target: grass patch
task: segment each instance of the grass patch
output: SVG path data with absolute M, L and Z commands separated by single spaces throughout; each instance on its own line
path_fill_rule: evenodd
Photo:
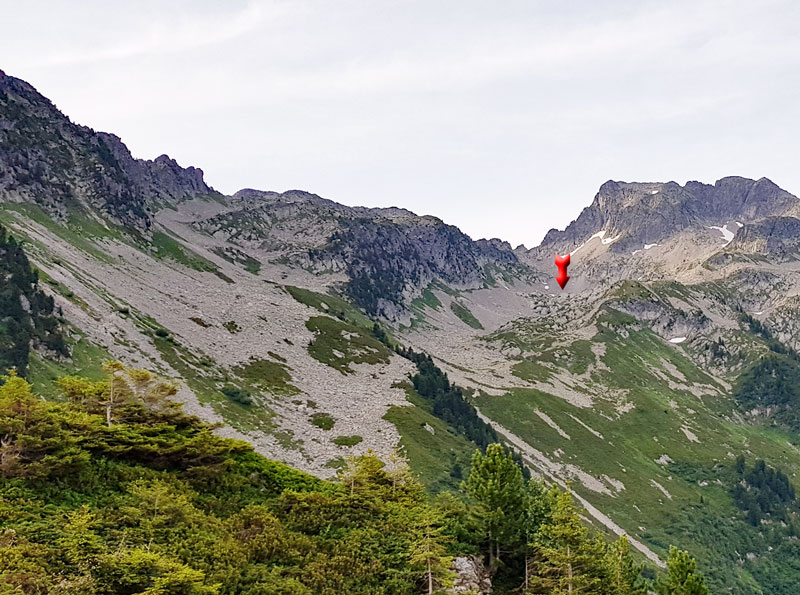
M 186 247 L 171 235 L 157 230 L 153 234 L 150 244 L 151 248 L 158 258 L 163 259 L 170 259 L 188 268 L 201 272 L 206 272 L 211 273 L 223 280 L 229 283 L 233 283 L 233 280 L 223 274 L 215 264 Z
M 341 457 L 337 457 L 326 462 L 325 467 L 327 468 L 331 468 L 339 470 L 344 468 L 348 465 L 345 459 Z
M 329 415 L 325 413 L 314 413 L 310 419 L 310 423 L 324 430 L 328 431 L 332 429 L 336 421 Z
M 325 316 L 317 316 L 309 319 L 306 323 L 307 328 L 315 335 L 308 348 L 310 355 L 319 361 L 328 365 L 345 374 L 354 373 L 349 364 L 365 363 L 369 364 L 388 363 L 392 352 L 382 343 L 362 329 L 350 324 Z
M 484 328 L 480 322 L 471 312 L 467 307 L 453 300 L 450 305 L 451 311 L 463 322 L 472 328 L 478 330 L 483 330 Z
M 2 210 L 11 212 L 26 218 L 44 227 L 52 233 L 101 262 L 108 263 L 113 262 L 108 254 L 93 240 L 100 239 L 112 239 L 127 243 L 131 242 L 130 238 L 125 231 L 108 222 L 102 222 L 78 207 L 73 207 L 68 210 L 66 225 L 55 222 L 46 211 L 37 205 L 28 203 L 7 203 L 2 206 Z
M 107 350 L 92 343 L 83 334 L 78 334 L 77 338 L 68 342 L 71 358 L 63 361 L 48 359 L 36 352 L 32 352 L 29 364 L 27 379 L 33 386 L 36 393 L 47 398 L 56 398 L 61 392 L 55 384 L 57 379 L 66 375 L 74 375 L 86 377 L 96 381 L 103 379 L 106 375 L 102 368 L 104 362 L 114 359 Z M 75 329 L 70 329 L 73 334 Z
M 287 396 L 297 394 L 301 392 L 298 388 L 291 384 L 291 376 L 285 364 L 264 359 L 252 358 L 246 363 L 236 367 L 232 370 L 250 386 L 257 389 L 265 390 L 274 394 Z
M 357 308 L 341 298 L 333 295 L 324 294 L 301 288 L 287 285 L 283 287 L 295 300 L 319 311 L 359 327 L 368 328 L 372 327 L 373 321 Z
M 412 308 L 415 308 L 422 311 L 426 307 L 438 310 L 442 309 L 443 305 L 439 299 L 430 288 L 426 288 L 422 293 L 421 296 L 413 300 L 411 304 Z
M 409 383 L 403 383 L 402 387 L 406 390 L 407 398 L 414 406 L 392 406 L 383 417 L 396 427 L 401 437 L 400 446 L 408 460 L 411 467 L 428 489 L 435 493 L 448 490 L 457 491 L 462 480 L 468 473 L 471 457 L 477 447 L 428 411 L 429 404 L 421 398 Z
M 343 447 L 351 447 L 356 445 L 362 442 L 363 438 L 358 435 L 346 436 L 342 435 L 337 437 L 331 441 L 338 446 Z

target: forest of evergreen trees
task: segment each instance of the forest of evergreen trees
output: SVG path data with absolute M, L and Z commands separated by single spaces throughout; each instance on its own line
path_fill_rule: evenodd
M 437 592 L 453 582 L 452 562 L 455 555 L 472 554 L 486 558 L 498 592 L 644 594 L 648 587 L 623 538 L 610 544 L 584 526 L 569 494 L 535 479 L 526 480 L 508 452 L 497 443 L 475 453 L 463 493 L 429 496 L 401 459 L 388 467 L 370 454 L 351 459 L 334 482 L 320 480 L 255 454 L 247 443 L 214 436 L 211 426 L 181 412 L 180 406 L 169 400 L 176 388 L 147 372 L 109 362 L 104 382 L 69 376 L 58 381 L 64 402 L 48 402 L 37 397 L 24 379 L 12 373 L 0 379 L 0 593 L 140 595 L 249 594 L 404 594 Z M 667 571 L 653 587 L 661 593 L 707 594 L 708 590 L 688 553 L 672 549 Z
M 0 308 L 0 370 L 15 369 L 23 377 L 27 372 L 31 347 L 42 347 L 66 356 L 67 352 L 59 318 L 55 314 L 54 299 L 38 289 L 38 273 L 31 269 L 28 259 L 21 245 L 0 224 Z
M 792 515 L 798 513 L 795 489 L 791 484 L 787 475 L 782 471 L 766 465 L 765 461 L 757 460 L 751 469 L 747 467 L 744 456 L 740 455 L 736 461 L 736 469 L 739 480 L 731 490 L 731 494 L 735 502 L 740 509 L 746 512 L 748 522 L 754 526 L 758 526 L 765 519 L 793 523 Z
M 746 411 L 757 409 L 764 411 L 770 409 L 769 418 L 774 422 L 796 431 L 800 431 L 800 363 L 790 356 L 771 353 L 763 357 L 753 366 L 741 375 L 734 389 L 734 397 Z

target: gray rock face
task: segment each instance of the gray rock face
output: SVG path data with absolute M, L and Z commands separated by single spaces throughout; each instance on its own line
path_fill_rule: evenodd
M 492 583 L 488 572 L 480 559 L 474 556 L 469 556 L 465 557 L 456 557 L 453 562 L 453 569 L 456 573 L 453 587 L 446 592 L 453 593 L 468 593 L 484 595 L 490 595 L 492 592 Z
M 81 205 L 101 211 L 121 223 L 141 230 L 151 226 L 151 212 L 169 200 L 179 200 L 213 192 L 204 182 L 201 170 L 193 168 L 183 169 L 165 155 L 151 161 L 134 159 L 118 137 L 93 130 L 73 123 L 57 109 L 55 105 L 22 80 L 4 75 L 0 77 L 0 201 L 32 202 L 38 204 L 55 217 L 63 220 L 68 209 Z
M 800 219 L 793 217 L 768 217 L 751 224 L 747 224 L 739 230 L 727 249 L 733 252 L 737 251 L 765 256 L 776 262 L 784 262 L 790 260 L 796 260 L 800 255 Z
M 694 182 L 681 186 L 675 182 L 661 183 L 630 183 L 609 181 L 602 185 L 592 204 L 583 211 L 564 231 L 550 230 L 538 250 L 549 253 L 555 251 L 562 253 L 569 252 L 596 232 L 603 230 L 611 237 L 620 237 L 610 248 L 610 252 L 621 253 L 628 252 L 645 244 L 659 243 L 672 234 L 688 228 L 722 224 L 729 220 L 753 222 L 761 218 L 785 215 L 797 211 L 800 200 L 765 178 L 754 180 L 738 177 L 726 177 L 711 185 Z

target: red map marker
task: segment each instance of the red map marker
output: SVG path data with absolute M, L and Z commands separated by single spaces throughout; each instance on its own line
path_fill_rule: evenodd
M 568 254 L 564 257 L 560 257 L 557 253 L 555 256 L 555 263 L 558 269 L 558 275 L 556 276 L 556 280 L 563 291 L 570 278 L 567 274 L 567 268 L 570 263 L 570 254 Z

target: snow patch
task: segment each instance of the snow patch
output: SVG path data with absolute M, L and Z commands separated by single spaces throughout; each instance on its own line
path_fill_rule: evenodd
M 717 226 L 709 226 L 709 229 L 719 230 L 722 233 L 725 243 L 723 247 L 727 246 L 734 238 L 735 232 L 728 229 L 728 225 L 727 223 L 721 227 Z
M 644 244 L 643 250 L 649 250 L 654 247 L 658 246 L 660 244 L 654 243 L 652 244 Z M 642 249 L 637 249 L 632 252 L 632 255 L 635 255 L 637 253 L 642 251 Z
M 607 232 L 604 230 L 599 231 L 594 234 L 579 246 L 572 251 L 571 254 L 574 254 L 588 243 L 593 239 L 598 238 L 600 239 L 602 244 L 605 245 L 611 244 L 619 238 L 621 234 L 619 234 L 615 237 L 606 239 L 605 236 Z
M 683 343 L 686 339 L 686 337 L 674 337 L 676 338 L 669 339 L 669 342 L 674 344 L 678 344 Z

